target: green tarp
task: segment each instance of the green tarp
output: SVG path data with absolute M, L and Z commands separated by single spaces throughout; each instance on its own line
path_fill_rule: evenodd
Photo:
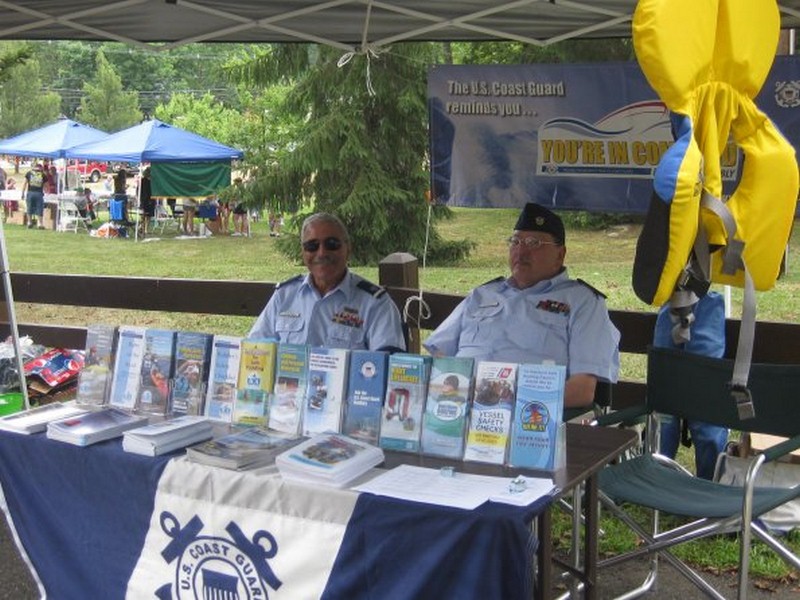
M 231 185 L 231 165 L 229 160 L 222 162 L 192 162 L 183 163 L 179 162 L 157 163 L 151 163 L 151 192 L 153 197 L 205 197 L 215 195 L 220 190 Z

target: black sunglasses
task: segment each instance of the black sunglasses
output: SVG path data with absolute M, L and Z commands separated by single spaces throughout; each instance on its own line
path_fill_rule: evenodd
M 328 251 L 334 251 L 338 250 L 343 246 L 343 242 L 339 238 L 333 237 L 328 237 L 322 241 L 315 239 L 305 241 L 301 244 L 304 251 L 311 253 L 317 252 L 321 245 Z

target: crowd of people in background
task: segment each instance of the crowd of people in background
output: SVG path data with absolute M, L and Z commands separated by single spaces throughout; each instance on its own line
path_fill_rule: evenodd
M 229 235 L 233 237 L 250 237 L 250 222 L 259 220 L 260 212 L 246 205 L 243 178 L 236 177 L 232 186 L 234 193 L 226 196 L 201 198 L 162 198 L 153 196 L 150 167 L 146 167 L 140 176 L 131 177 L 125 168 L 107 173 L 101 184 L 93 187 L 86 185 L 70 186 L 70 190 L 75 189 L 75 204 L 88 229 L 92 230 L 92 223 L 98 219 L 97 206 L 105 200 L 121 203 L 122 215 L 108 220 L 116 227 L 138 227 L 138 236 L 152 235 L 157 219 L 167 216 L 176 222 L 178 234 L 186 236 Z M 65 176 L 52 161 L 34 160 L 26 173 L 21 163 L 21 199 L 25 201 L 23 224 L 30 228 L 44 229 L 45 196 L 64 192 L 67 188 Z M 269 237 L 280 237 L 284 220 L 280 212 L 268 211 Z M 18 189 L 18 183 L 0 166 L 0 191 Z M 11 220 L 20 208 L 17 200 L 3 200 L 3 221 Z

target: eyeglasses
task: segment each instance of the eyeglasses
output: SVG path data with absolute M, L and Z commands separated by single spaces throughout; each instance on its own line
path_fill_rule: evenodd
M 333 237 L 328 237 L 322 241 L 315 239 L 305 241 L 301 244 L 304 251 L 310 253 L 316 253 L 322 245 L 327 251 L 337 251 L 343 246 L 343 242 L 339 238 Z
M 507 238 L 507 243 L 510 248 L 517 247 L 521 245 L 528 249 L 535 250 L 539 249 L 544 245 L 549 245 L 560 246 L 561 244 L 557 242 L 548 241 L 533 237 L 522 238 L 515 236 Z

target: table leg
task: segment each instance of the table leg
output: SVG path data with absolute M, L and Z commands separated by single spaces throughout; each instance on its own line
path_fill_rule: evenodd
M 585 589 L 584 598 L 591 600 L 596 598 L 598 543 L 599 521 L 598 490 L 598 484 L 596 474 L 587 479 L 585 486 L 584 511 L 585 517 L 585 535 L 584 558 Z

